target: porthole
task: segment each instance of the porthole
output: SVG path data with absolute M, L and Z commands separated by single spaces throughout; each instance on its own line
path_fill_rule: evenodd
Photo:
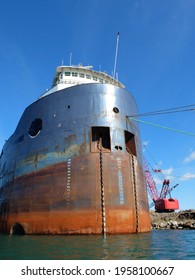
M 122 150 L 122 147 L 118 145 L 116 145 L 115 148 L 117 150 Z
M 36 118 L 31 124 L 31 125 L 28 132 L 30 137 L 33 138 L 35 137 L 41 132 L 42 128 L 42 119 L 38 118 Z
M 115 113 L 119 113 L 119 109 L 116 107 L 114 107 L 113 110 Z

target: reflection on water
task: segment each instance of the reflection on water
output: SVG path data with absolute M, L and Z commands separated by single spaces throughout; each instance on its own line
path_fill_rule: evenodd
M 38 236 L 14 236 L 0 235 L 0 259 L 8 260 L 15 260 L 20 259 L 25 260 L 44 260 L 61 260 L 65 259 L 72 260 L 117 260 L 124 260 L 133 259 L 137 260 L 142 259 L 195 259 L 195 231 L 173 230 L 166 230 L 164 231 L 153 231 L 149 233 L 116 235 L 109 235 L 105 238 L 101 236 L 92 235 L 56 236 L 46 236 L 42 235 Z

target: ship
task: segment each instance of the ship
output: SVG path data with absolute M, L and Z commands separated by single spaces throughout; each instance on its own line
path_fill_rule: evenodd
M 51 88 L 39 96 L 39 98 L 25 109 L 19 121 L 15 131 L 5 143 L 0 156 L 0 232 L 10 234 L 114 234 L 147 232 L 151 231 L 146 183 L 144 174 L 141 139 L 138 123 L 127 117 L 139 113 L 134 97 L 117 78 L 101 71 L 95 71 L 92 66 L 85 66 L 80 65 L 62 65 L 57 67 Z

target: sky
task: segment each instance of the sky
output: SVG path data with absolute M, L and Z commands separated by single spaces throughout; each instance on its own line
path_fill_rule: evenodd
M 32 103 L 51 86 L 56 67 L 63 63 L 69 65 L 70 61 L 70 53 L 72 53 L 72 64 L 93 65 L 94 69 L 104 71 L 111 75 L 113 73 L 117 33 L 120 32 L 120 36 L 116 71 L 120 80 L 133 95 L 136 101 L 140 114 L 195 104 L 195 35 L 194 31 L 195 21 L 195 0 L 122 0 L 118 1 L 106 0 L 76 0 L 72 1 L 64 0 L 10 0 L 1 2 L 0 15 L 0 95 L 1 99 L 0 122 L 0 149 L 14 131 L 25 108 Z M 195 111 L 191 111 L 140 117 L 142 121 L 170 128 L 170 130 L 143 123 L 139 124 L 143 147 L 143 154 L 152 169 L 161 169 L 162 173 L 160 178 L 157 173 L 152 173 L 159 190 L 162 184 L 162 178 L 169 178 L 172 186 L 179 184 L 171 195 L 179 200 L 181 210 L 195 208 Z M 172 129 L 191 133 L 191 135 L 173 131 Z

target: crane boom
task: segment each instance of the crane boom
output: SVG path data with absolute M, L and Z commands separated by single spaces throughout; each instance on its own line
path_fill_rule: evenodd
M 148 192 L 149 192 L 151 197 L 153 201 L 155 201 L 159 199 L 159 196 L 155 181 L 154 180 L 152 175 L 149 169 L 149 167 L 146 161 L 144 162 L 145 168 L 145 174 L 147 185 Z
M 145 160 L 144 164 L 146 181 L 147 183 L 147 189 L 154 203 L 156 212 L 171 212 L 176 210 L 179 209 L 179 204 L 178 200 L 170 197 L 171 198 L 166 198 L 167 194 L 171 195 L 170 194 L 173 188 L 174 188 L 179 184 L 177 184 L 171 188 L 169 186 L 169 180 L 164 180 L 163 185 L 160 192 L 160 196 L 157 189 L 156 184 L 150 171 L 147 163 Z

